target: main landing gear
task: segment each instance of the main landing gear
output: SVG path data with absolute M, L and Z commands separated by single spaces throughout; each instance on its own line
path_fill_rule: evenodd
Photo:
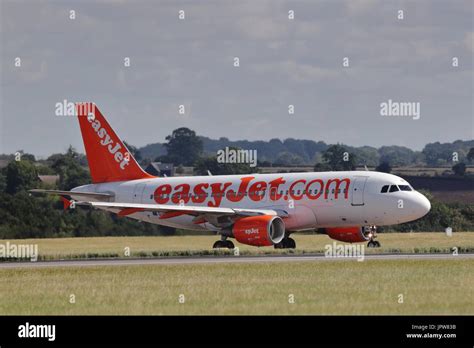
M 375 239 L 377 236 L 377 227 L 374 225 L 368 227 L 369 231 L 368 235 L 370 238 L 367 245 L 368 248 L 377 248 L 381 247 L 381 245 L 379 241 L 375 240 Z
M 289 237 L 290 236 L 285 236 L 285 237 L 281 242 L 274 245 L 274 248 L 277 249 L 294 249 L 296 248 L 296 244 L 295 240 Z
M 377 248 L 381 247 L 381 246 L 380 242 L 379 242 L 375 240 L 369 240 L 369 243 L 368 241 L 367 247 L 372 248 Z
M 219 248 L 223 248 L 234 249 L 235 247 L 232 241 L 228 240 L 227 239 L 226 237 L 222 237 L 222 239 L 215 242 L 213 246 L 214 249 Z

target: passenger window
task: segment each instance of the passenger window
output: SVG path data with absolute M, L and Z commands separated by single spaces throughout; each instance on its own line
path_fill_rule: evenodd
M 384 185 L 381 190 L 381 193 L 386 193 L 388 191 L 389 185 Z
M 391 185 L 389 192 L 395 192 L 399 191 L 399 187 L 398 189 L 397 185 Z
M 399 185 L 399 189 L 402 191 L 412 191 L 411 187 L 408 185 Z

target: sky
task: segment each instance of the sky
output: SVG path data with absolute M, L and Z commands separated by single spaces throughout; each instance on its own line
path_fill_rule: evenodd
M 232 140 L 306 139 L 359 146 L 403 145 L 419 151 L 428 142 L 450 142 L 458 139 L 469 140 L 474 138 L 474 54 L 474 2 L 470 0 L 377 1 L 373 0 L 299 1 L 260 0 L 218 1 L 21 1 L 0 0 L 0 56 L 1 60 L 0 153 L 12 153 L 19 150 L 45 157 L 53 153 L 64 152 L 70 144 L 80 151 L 84 151 L 77 120 L 73 117 L 56 115 L 56 104 L 61 102 L 94 101 L 121 138 L 136 146 L 163 141 L 177 127 L 190 127 L 199 135 L 215 138 L 226 137 Z M 381 114 L 381 104 L 389 101 L 419 106 L 419 115 L 385 116 Z M 294 105 L 294 113 L 289 113 L 289 105 Z M 184 105 L 184 114 L 180 114 L 180 105 Z M 185 19 L 178 18 L 182 9 Z

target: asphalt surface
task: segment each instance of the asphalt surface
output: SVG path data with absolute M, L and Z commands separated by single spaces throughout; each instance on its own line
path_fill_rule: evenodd
M 221 264 L 244 263 L 288 262 L 324 262 L 337 260 L 339 261 L 344 260 L 353 262 L 357 262 L 357 257 L 326 257 L 323 255 L 267 255 L 265 256 L 214 256 L 192 257 L 143 258 L 117 259 L 100 259 L 66 260 L 43 261 L 31 262 L 4 262 L 0 263 L 0 269 L 17 268 L 58 267 L 110 266 L 152 265 L 171 265 L 194 264 Z M 373 254 L 364 256 L 364 261 L 371 260 L 408 260 L 406 259 L 421 260 L 446 259 L 446 260 L 465 259 L 474 259 L 474 254 L 461 254 L 457 255 L 447 254 Z

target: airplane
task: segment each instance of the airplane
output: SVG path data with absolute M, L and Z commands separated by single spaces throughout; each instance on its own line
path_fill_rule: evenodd
M 332 239 L 349 243 L 368 242 L 368 247 L 381 247 L 376 239 L 377 226 L 398 224 L 418 219 L 430 212 L 430 201 L 403 179 L 391 174 L 368 171 L 344 171 L 204 176 L 154 177 L 143 170 L 94 103 L 75 103 L 76 110 L 91 174 L 92 184 L 76 187 L 69 191 L 35 189 L 30 192 L 61 195 L 65 209 L 80 206 L 88 206 L 145 222 L 188 230 L 212 231 L 221 236 L 212 247 L 235 249 L 231 238 L 243 244 L 259 247 L 272 246 L 277 249 L 296 248 L 296 242 L 290 235 L 295 232 L 318 229 L 325 232 Z

